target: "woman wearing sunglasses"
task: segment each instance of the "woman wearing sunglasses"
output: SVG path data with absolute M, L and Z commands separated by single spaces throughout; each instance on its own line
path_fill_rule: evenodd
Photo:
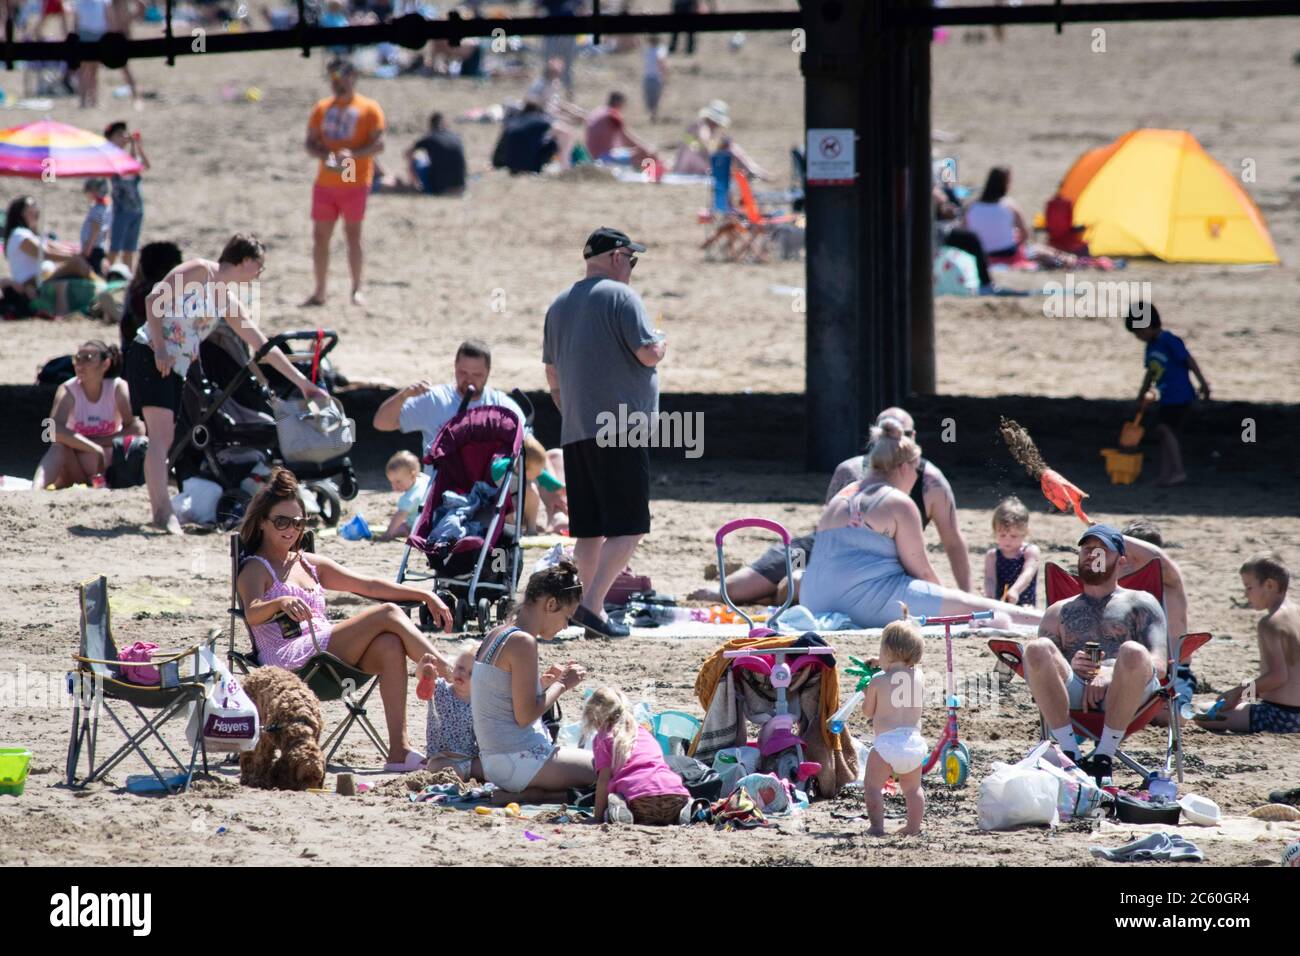
M 406 613 L 394 603 L 378 604 L 346 620 L 333 623 L 326 618 L 325 591 L 342 591 L 382 601 L 423 601 L 438 624 L 450 631 L 453 621 L 446 605 L 434 593 L 374 577 L 362 577 L 319 555 L 308 556 L 299 549 L 306 519 L 295 474 L 279 467 L 249 504 L 239 532 L 246 559 L 235 583 L 262 664 L 298 671 L 320 649 L 378 678 L 389 734 L 389 760 L 385 772 L 404 772 L 420 768 L 426 758 L 409 746 L 407 722 L 407 658 L 416 663 L 420 682 L 431 687 L 435 676 L 450 678 L 454 662 L 438 653 L 431 641 L 413 625 Z
M 132 413 L 127 382 L 120 377 L 121 359 L 118 349 L 98 340 L 84 342 L 73 357 L 74 377 L 60 385 L 56 391 L 45 436 L 50 446 L 38 465 L 33 481 L 34 490 L 65 488 L 78 483 L 94 483 L 95 478 L 104 474 L 111 459 L 114 437 L 125 434 L 144 434 L 143 424 Z

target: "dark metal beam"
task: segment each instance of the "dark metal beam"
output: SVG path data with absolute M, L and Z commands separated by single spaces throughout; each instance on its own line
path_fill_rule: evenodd
M 970 6 L 914 8 L 896 12 L 890 19 L 890 25 L 945 26 L 1019 24 L 1060 24 L 1075 23 L 1229 19 L 1300 16 L 1300 4 L 1293 0 L 1146 0 L 1132 3 L 1078 3 L 1036 4 L 1016 7 L 1002 6 Z

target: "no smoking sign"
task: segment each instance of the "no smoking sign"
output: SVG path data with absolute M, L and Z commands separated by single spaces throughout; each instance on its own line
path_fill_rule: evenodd
M 853 129 L 820 128 L 807 130 L 807 181 L 809 186 L 820 185 L 852 185 L 856 178 L 854 155 L 855 134 Z

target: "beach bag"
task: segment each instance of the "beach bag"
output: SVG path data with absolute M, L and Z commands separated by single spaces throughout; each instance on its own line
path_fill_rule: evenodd
M 216 677 L 202 706 L 191 703 L 186 736 L 192 746 L 197 746 L 200 734 L 207 752 L 243 752 L 252 750 L 257 745 L 260 733 L 259 717 L 254 703 L 238 682 L 216 658 L 208 647 L 200 651 L 201 661 Z
M 286 463 L 322 464 L 346 455 L 353 445 L 355 438 L 355 423 L 347 418 L 341 405 L 336 399 L 331 398 L 328 406 L 322 408 L 315 403 L 300 399 L 288 400 L 272 396 L 271 405 L 276 424 L 280 452 Z
M 653 591 L 650 576 L 634 574 L 629 567 L 620 573 L 608 590 L 605 600 L 605 604 L 621 606 L 625 605 L 635 593 Z
M 753 773 L 744 776 L 737 782 L 733 793 L 742 790 L 746 792 L 758 810 L 765 816 L 784 814 L 790 811 L 792 801 L 787 782 L 774 775 Z
M 1006 830 L 1029 825 L 1056 825 L 1059 821 L 1057 780 L 1049 773 L 1033 767 L 1013 766 L 995 762 L 993 772 L 981 782 L 978 803 L 978 823 L 982 830 Z
M 140 486 L 145 483 L 144 468 L 145 457 L 148 447 L 148 440 L 146 436 L 126 435 L 113 438 L 113 451 L 111 463 L 104 474 L 109 488 L 118 489 Z
M 161 671 L 155 666 L 131 666 L 120 669 L 124 679 L 132 683 L 149 686 L 157 686 L 161 684 Z M 154 651 L 158 650 L 159 645 L 149 642 L 138 641 L 118 650 L 118 661 L 147 663 L 151 661 Z
M 935 255 L 933 269 L 934 295 L 973 296 L 978 295 L 980 286 L 977 261 L 975 257 L 964 251 L 948 246 L 941 246 Z
M 1016 766 L 1035 768 L 1051 775 L 1057 783 L 1057 807 L 1060 820 L 1065 821 L 1101 816 L 1104 812 L 1105 793 L 1096 784 L 1093 778 L 1080 769 L 1060 748 L 1054 741 L 1043 741 Z

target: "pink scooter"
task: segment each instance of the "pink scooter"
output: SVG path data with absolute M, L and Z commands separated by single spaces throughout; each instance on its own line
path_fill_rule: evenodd
M 809 666 L 829 668 L 821 657 L 834 655 L 834 649 L 827 647 L 785 647 L 760 650 L 724 651 L 724 657 L 733 660 L 732 668 L 748 670 L 768 678 L 776 694 L 774 713 L 761 727 L 758 737 L 758 747 L 762 758 L 776 757 L 777 775 L 801 785 L 821 771 L 821 763 L 804 760 L 803 740 L 794 732 L 794 724 L 799 715 L 789 710 L 786 692 L 798 671 Z M 757 627 L 749 615 L 735 605 L 727 594 L 725 580 L 724 538 L 742 528 L 761 528 L 776 533 L 784 543 L 787 578 L 793 575 L 789 532 L 779 522 L 762 518 L 740 518 L 724 524 L 716 533 L 715 542 L 717 550 L 721 596 L 729 608 L 745 620 L 750 638 L 771 637 L 779 633 L 770 627 Z M 773 626 L 793 602 L 793 590 L 791 586 L 784 603 L 769 619 L 768 624 Z

